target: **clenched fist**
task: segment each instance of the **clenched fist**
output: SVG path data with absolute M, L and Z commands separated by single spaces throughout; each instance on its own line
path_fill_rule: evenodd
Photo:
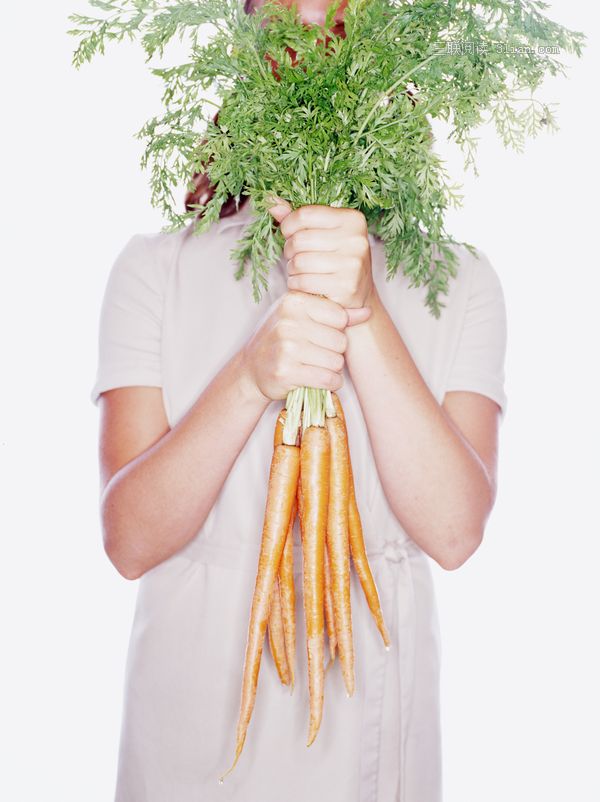
M 243 361 L 246 372 L 254 387 L 266 398 L 273 400 L 284 399 L 290 390 L 305 386 L 335 391 L 341 387 L 343 382 L 344 354 L 347 344 L 347 338 L 344 331 L 348 326 L 363 322 L 370 315 L 370 310 L 362 308 L 349 310 L 329 299 L 295 291 L 284 293 L 274 304 L 266 320 L 259 326 L 243 349 Z
M 320 205 L 305 205 L 293 211 L 287 202 L 277 199 L 277 204 L 268 210 L 279 223 L 281 232 L 285 238 L 284 255 L 287 259 L 288 289 L 324 296 L 346 308 L 359 308 L 368 304 L 373 288 L 371 261 L 371 252 L 366 219 L 362 212 L 355 209 Z

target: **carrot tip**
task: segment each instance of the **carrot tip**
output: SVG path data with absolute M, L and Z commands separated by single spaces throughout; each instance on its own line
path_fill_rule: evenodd
M 391 648 L 390 644 L 385 646 L 385 651 L 388 652 L 390 652 Z
M 218 779 L 218 784 L 223 785 L 224 778 L 233 771 L 237 763 L 242 751 L 244 743 L 245 735 L 244 738 L 241 742 L 237 744 L 236 749 L 236 753 L 234 761 L 230 768 L 220 777 Z

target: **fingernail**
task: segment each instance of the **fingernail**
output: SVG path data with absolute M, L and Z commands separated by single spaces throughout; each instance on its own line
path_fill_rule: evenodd
M 269 212 L 275 216 L 282 214 L 283 214 L 288 211 L 287 210 L 287 206 L 286 206 L 282 204 L 277 204 L 269 208 Z

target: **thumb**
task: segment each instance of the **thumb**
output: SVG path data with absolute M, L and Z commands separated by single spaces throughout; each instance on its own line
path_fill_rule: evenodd
M 347 325 L 348 327 L 360 324 L 367 321 L 371 316 L 372 311 L 370 307 L 367 306 L 359 308 L 345 308 L 348 315 L 348 321 Z
M 273 205 L 268 210 L 279 224 L 292 210 L 291 205 L 286 201 L 280 198 L 276 197 L 273 200 Z

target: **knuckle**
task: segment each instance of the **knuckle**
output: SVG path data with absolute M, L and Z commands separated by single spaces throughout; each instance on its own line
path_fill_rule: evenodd
M 297 219 L 300 224 L 304 225 L 308 223 L 308 218 L 311 211 L 305 206 L 300 206 L 296 211 Z
M 287 268 L 288 283 L 290 278 L 293 278 L 295 283 L 299 280 L 300 264 L 298 258 L 298 254 L 290 258 L 287 263 L 286 270 Z
M 342 374 L 337 373 L 333 372 L 328 375 L 327 380 L 327 389 L 334 391 L 338 390 L 342 386 L 343 382 Z
M 277 341 L 281 341 L 285 336 L 288 322 L 285 316 L 280 316 L 275 321 L 273 325 L 273 333 Z
M 333 357 L 332 362 L 334 371 L 338 372 L 342 370 L 344 366 L 345 361 L 343 355 L 335 353 Z
M 348 339 L 347 335 L 343 332 L 339 332 L 337 338 L 338 342 L 337 345 L 338 345 L 337 349 L 341 355 L 342 354 L 345 353 L 348 343 Z
M 358 226 L 362 227 L 366 229 L 367 225 L 366 218 L 363 212 L 357 209 L 352 209 L 353 216 Z
M 282 319 L 289 314 L 290 307 L 291 303 L 289 296 L 289 292 L 285 292 L 280 298 L 277 310 L 277 315 L 278 321 Z
M 289 360 L 291 350 L 289 337 L 285 336 L 281 336 L 277 341 L 274 351 L 274 363 L 277 369 L 281 369 Z
M 297 296 L 292 292 L 286 292 L 282 298 L 280 309 L 283 316 L 286 318 L 292 317 L 297 308 Z
M 283 358 L 287 360 L 294 355 L 295 349 L 295 344 L 291 336 L 287 336 L 281 340 L 280 347 L 280 353 Z
M 348 314 L 344 307 L 337 303 L 333 307 L 333 324 L 336 328 L 341 329 L 347 328 L 348 320 Z
M 294 290 L 298 292 L 302 292 L 305 291 L 305 282 L 304 277 L 300 274 L 295 274 L 288 277 L 287 284 L 289 290 Z
M 295 272 L 301 272 L 306 265 L 306 251 L 299 253 L 295 254 L 290 260 L 293 266 Z
M 273 365 L 272 370 L 273 377 L 278 381 L 282 381 L 285 379 L 286 373 L 285 367 L 283 361 L 280 359 L 276 359 Z
M 370 243 L 366 235 L 360 237 L 360 243 L 359 248 L 363 256 L 364 257 L 370 250 Z
M 346 292 L 352 297 L 357 291 L 359 287 L 359 281 L 357 276 L 349 276 L 345 284 Z
M 360 254 L 353 254 L 350 258 L 350 266 L 354 274 L 359 274 L 362 268 L 362 258 Z

